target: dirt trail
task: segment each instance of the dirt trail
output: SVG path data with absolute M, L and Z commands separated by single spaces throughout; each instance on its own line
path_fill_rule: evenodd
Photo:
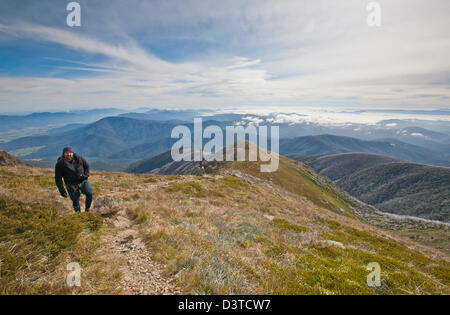
M 164 271 L 165 267 L 152 259 L 152 254 L 151 250 L 138 236 L 138 231 L 133 229 L 131 221 L 123 216 L 118 216 L 114 222 L 115 228 L 121 229 L 116 233 L 105 234 L 102 238 L 102 255 L 109 255 L 118 261 L 122 262 L 120 269 L 122 276 L 118 284 L 118 288 L 124 294 L 142 294 L 146 295 L 163 294 L 181 294 L 181 289 L 175 286 L 175 278 L 165 276 Z

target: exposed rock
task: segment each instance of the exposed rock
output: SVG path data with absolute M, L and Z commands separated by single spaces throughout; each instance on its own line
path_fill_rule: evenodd
M 113 215 L 119 211 L 118 203 L 111 198 L 105 197 L 99 197 L 94 200 L 94 204 L 93 211 L 98 214 L 105 217 Z
M 132 225 L 131 221 L 126 218 L 122 216 L 119 216 L 114 222 L 114 226 L 117 228 L 127 228 L 131 226 Z
M 143 243 L 141 238 L 136 238 L 138 239 L 134 239 L 131 244 L 132 247 L 135 248 L 139 248 L 145 245 L 143 244 L 145 243 Z
M 118 283 L 118 288 L 122 290 L 122 293 L 129 294 L 182 294 L 181 289 L 175 285 L 175 278 L 167 276 L 164 272 L 166 266 L 157 262 L 152 259 L 152 255 L 151 248 L 147 247 L 138 235 L 138 231 L 132 229 L 128 229 L 119 232 L 116 236 L 110 235 L 104 237 L 103 240 L 117 256 L 118 261 L 122 260 L 124 264 L 121 268 L 122 276 Z
M 118 233 L 118 239 L 123 240 L 124 240 L 127 242 L 133 240 L 137 235 L 137 231 L 132 229 L 127 229 L 129 230 L 125 230 Z
M 16 165 L 23 164 L 20 159 L 4 151 L 0 150 L 0 166 L 12 166 Z

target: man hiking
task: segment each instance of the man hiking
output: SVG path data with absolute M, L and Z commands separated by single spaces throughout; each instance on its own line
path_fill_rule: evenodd
M 81 212 L 79 201 L 82 192 L 86 197 L 85 206 L 85 211 L 89 212 L 92 203 L 93 193 L 91 185 L 88 179 L 90 172 L 89 164 L 87 162 L 84 158 L 74 153 L 73 147 L 68 146 L 63 149 L 63 155 L 59 157 L 55 167 L 55 182 L 62 197 L 67 198 L 67 193 L 62 182 L 62 178 L 64 178 L 64 182 L 70 197 L 72 201 L 75 212 Z

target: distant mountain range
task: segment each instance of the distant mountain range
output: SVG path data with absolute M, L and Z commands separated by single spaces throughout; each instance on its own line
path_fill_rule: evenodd
M 302 158 L 301 160 L 311 166 L 319 173 L 328 177 L 341 188 L 360 200 L 374 206 L 382 211 L 404 215 L 411 215 L 433 220 L 450 221 L 450 168 L 436 167 L 411 163 L 398 159 L 379 155 L 360 153 L 342 154 Z
M 148 173 L 155 169 L 159 168 L 172 162 L 173 161 L 170 150 L 163 153 L 147 158 L 138 161 L 131 164 L 126 170 L 127 172 L 134 173 L 142 174 L 144 173 Z
M 74 147 L 77 152 L 86 157 L 101 157 L 106 158 L 117 153 L 134 147 L 140 144 L 155 142 L 170 136 L 172 128 L 177 124 L 163 122 L 139 120 L 122 117 L 107 117 L 88 125 L 67 131 L 50 135 L 40 136 L 34 136 L 21 138 L 5 143 L 0 144 L 0 148 L 9 151 L 13 151 L 28 148 L 38 148 L 25 155 L 20 156 L 30 159 L 54 157 L 60 155 L 63 147 L 70 144 Z
M 142 109 L 138 112 L 129 113 L 115 109 L 99 109 L 99 110 L 52 113 L 36 113 L 24 116 L 0 116 L 0 125 L 4 128 L 19 127 L 27 124 L 31 125 L 53 122 L 57 125 L 63 121 L 65 125 L 46 129 L 44 134 L 40 128 L 41 134 L 17 138 L 11 141 L 0 143 L 0 148 L 25 160 L 40 160 L 41 165 L 46 165 L 48 159 L 53 163 L 55 157 L 60 155 L 62 147 L 69 144 L 73 146 L 77 152 L 89 158 L 104 159 L 102 163 L 95 164 L 108 166 L 107 170 L 112 170 L 113 165 L 120 165 L 120 170 L 124 170 L 123 161 L 135 161 L 155 156 L 170 149 L 175 140 L 170 138 L 173 127 L 182 124 L 193 130 L 193 117 L 202 117 L 204 126 L 217 125 L 225 131 L 225 126 L 236 125 L 249 126 L 268 125 L 277 125 L 280 129 L 280 153 L 296 158 L 306 155 L 310 156 L 354 152 L 367 152 L 404 159 L 413 162 L 439 166 L 450 166 L 450 123 L 442 121 L 392 120 L 382 121 L 374 125 L 359 124 L 330 125 L 307 121 L 307 116 L 293 113 L 276 113 L 265 115 L 226 113 L 219 114 L 208 110 L 174 110 Z M 7 137 L 0 140 L 9 139 L 15 135 L 6 130 Z M 89 121 L 104 115 L 112 115 L 93 122 Z M 31 128 L 26 134 L 33 133 Z
M 314 168 L 318 172 L 334 181 L 349 175 L 368 168 L 389 163 L 407 163 L 407 161 L 400 159 L 376 154 L 364 153 L 346 153 L 342 154 L 325 155 L 321 156 L 305 157 L 298 159 Z
M 120 151 L 109 156 L 108 158 L 113 159 L 142 159 L 148 157 L 153 156 L 171 149 L 172 145 L 178 140 L 176 139 L 168 137 L 155 141 L 143 143 L 127 149 Z
M 107 117 L 93 123 L 63 132 L 56 132 L 49 135 L 24 137 L 5 143 L 0 143 L 0 148 L 23 159 L 53 159 L 60 155 L 63 147 L 70 144 L 83 156 L 92 158 L 137 160 L 154 156 L 169 150 L 176 140 L 170 137 L 172 129 L 181 123 L 177 121 L 166 121 L 140 120 L 123 117 Z M 392 139 L 387 139 L 374 141 L 362 140 L 349 137 L 329 135 L 319 135 L 280 139 L 280 154 L 292 157 L 297 159 L 303 156 L 311 156 L 353 152 L 362 152 L 379 154 L 403 159 L 413 162 L 441 166 L 450 166 L 450 158 L 446 153 Z M 226 121 L 204 121 L 203 126 L 217 125 L 223 129 L 231 123 Z M 184 123 L 182 124 L 193 130 L 193 123 Z
M 369 141 L 348 137 L 329 135 L 320 135 L 318 136 L 307 136 L 280 140 L 280 154 L 288 156 L 297 159 L 307 156 L 324 155 L 353 152 L 362 152 L 379 154 L 404 159 L 413 162 L 435 165 L 446 166 L 450 166 L 450 157 L 439 152 L 431 150 L 427 148 L 406 143 L 392 139 L 386 139 L 382 141 Z
M 209 110 L 168 110 L 152 109 L 142 113 L 137 113 L 135 112 L 120 114 L 119 117 L 123 117 L 137 119 L 146 120 L 169 121 L 174 120 L 192 122 L 195 117 L 198 117 L 204 114 L 213 113 Z
M 385 155 L 379 159 L 386 160 L 398 161 L 402 157 L 404 162 L 411 161 L 420 163 L 450 165 L 450 160 L 438 160 L 441 156 L 436 152 L 432 153 L 429 149 L 401 142 L 396 140 L 382 141 L 366 141 L 348 137 L 325 135 L 313 136 L 301 137 L 290 139 L 280 139 L 280 154 L 299 160 L 305 160 L 306 156 L 313 156 L 352 152 L 365 152 Z M 127 170 L 134 173 L 144 173 L 149 172 L 164 165 L 172 161 L 169 151 L 156 156 L 151 155 L 132 164 Z
M 0 144 L 0 148 L 11 153 L 26 159 L 41 159 L 49 158 L 53 159 L 61 154 L 62 147 L 70 144 L 81 155 L 93 158 L 116 159 L 139 159 L 150 156 L 154 156 L 171 148 L 172 144 L 177 140 L 170 137 L 173 128 L 181 124 L 186 126 L 193 132 L 193 123 L 174 121 L 141 120 L 123 117 L 107 117 L 93 123 L 76 128 L 71 128 L 67 131 L 53 132 L 48 135 L 24 137 Z M 217 125 L 225 129 L 226 122 L 214 121 L 204 121 L 204 127 L 211 125 Z
M 114 116 L 125 112 L 124 110 L 112 108 L 106 109 L 81 110 L 62 112 L 39 112 L 26 115 L 0 115 L 0 131 L 4 131 L 14 129 L 19 129 L 44 126 L 61 126 L 74 123 L 88 123 L 93 122 L 108 116 Z

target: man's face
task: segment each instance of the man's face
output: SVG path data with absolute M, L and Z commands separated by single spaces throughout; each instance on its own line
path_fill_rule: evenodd
M 71 162 L 73 158 L 73 152 L 65 152 L 64 155 L 65 160 L 69 162 Z

